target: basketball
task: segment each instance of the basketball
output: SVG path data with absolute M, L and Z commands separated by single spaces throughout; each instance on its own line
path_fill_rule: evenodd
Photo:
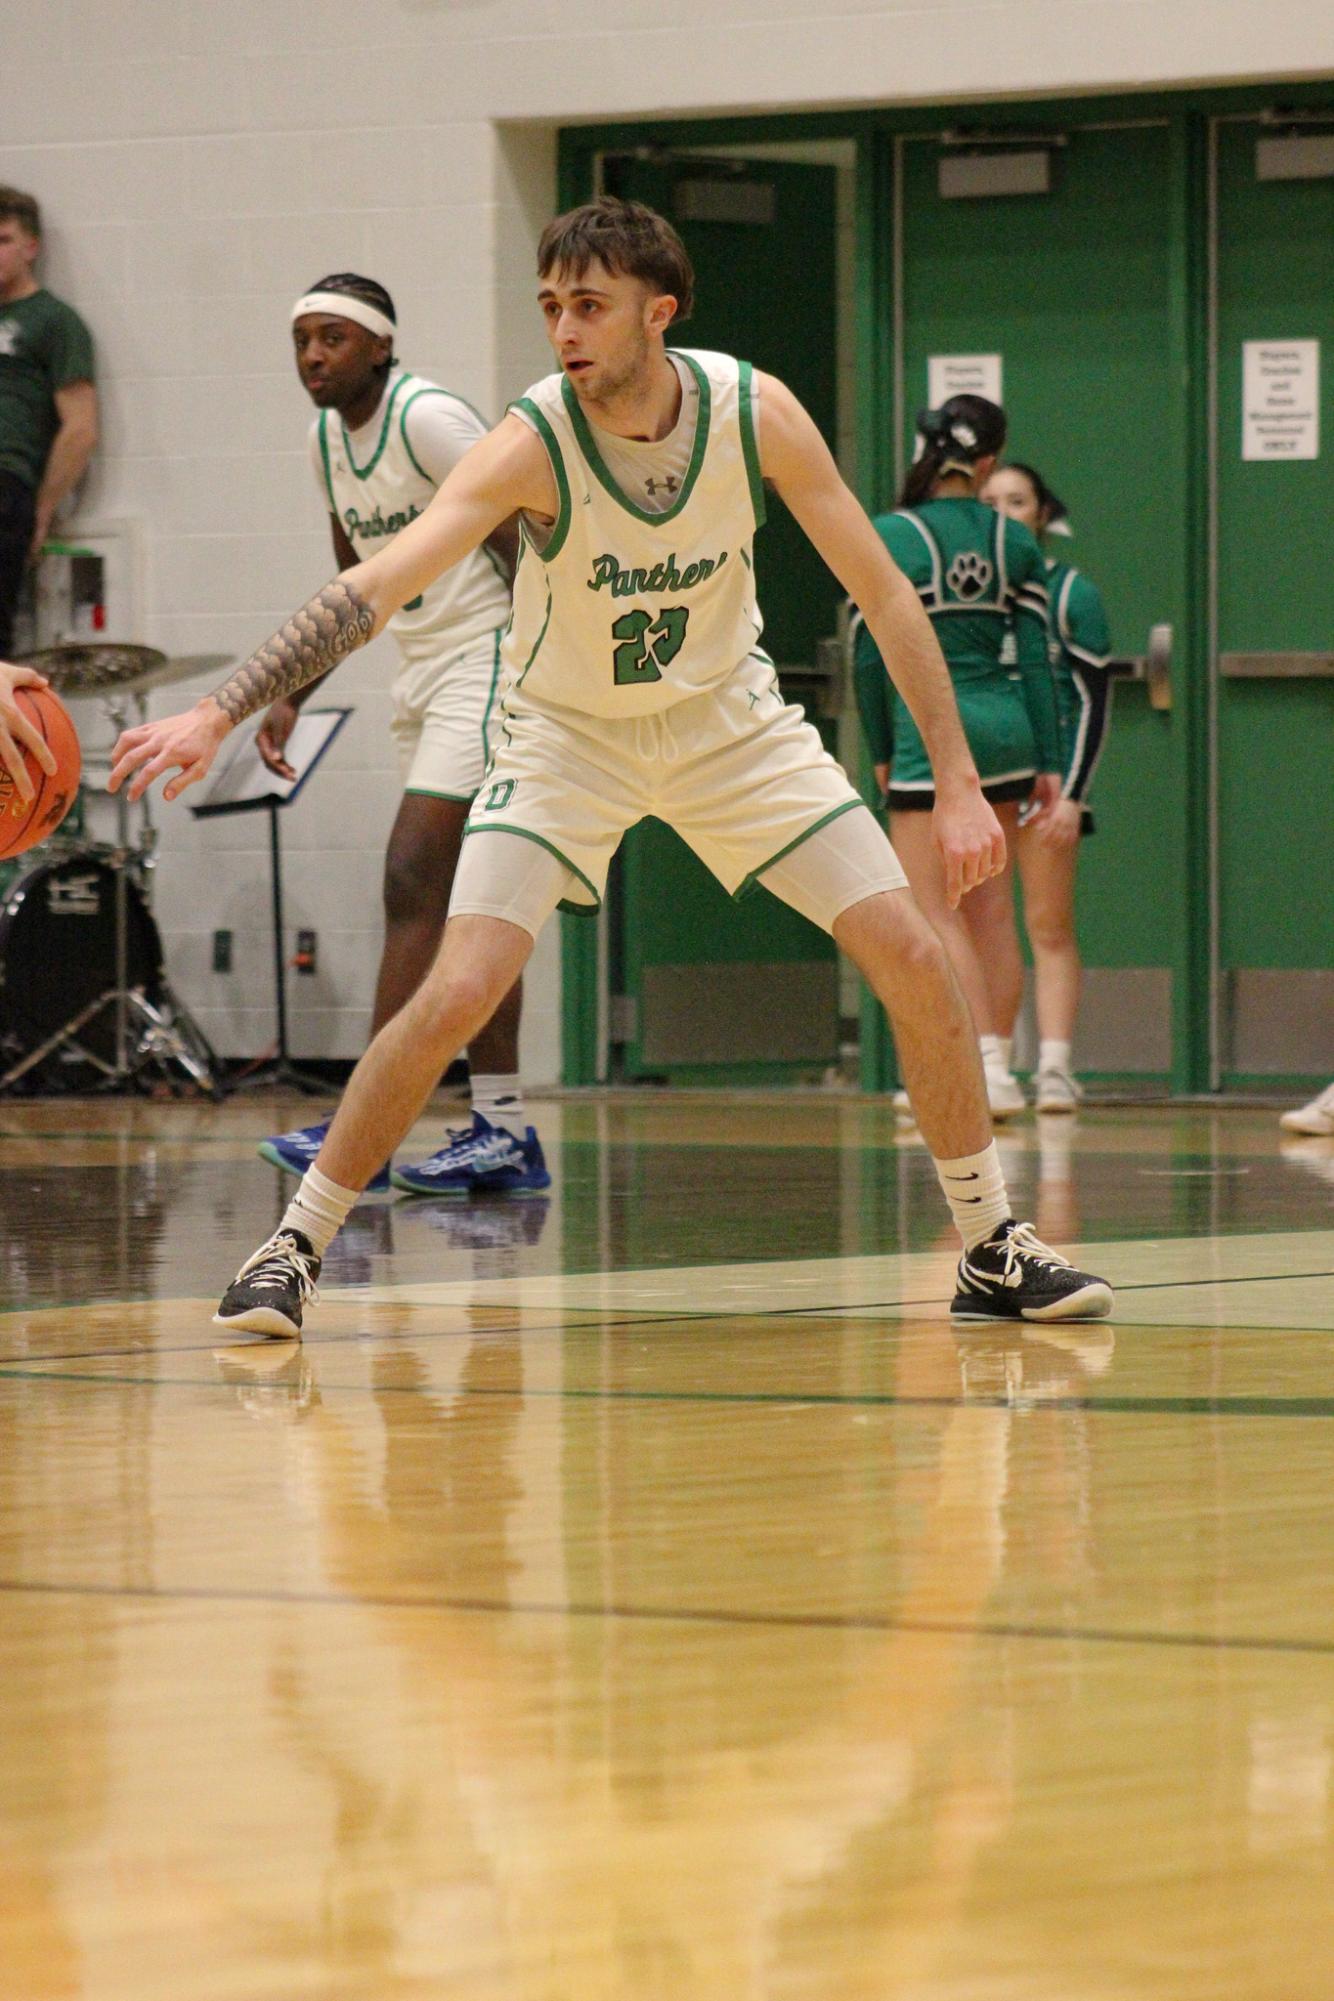
M 18 707 L 42 732 L 55 757 L 57 769 L 50 776 L 43 772 L 30 751 L 23 750 L 27 770 L 37 790 L 30 801 L 23 801 L 10 774 L 0 768 L 0 861 L 18 856 L 55 833 L 76 798 L 81 772 L 81 750 L 74 723 L 64 704 L 52 689 L 43 685 L 26 685 L 16 688 L 13 696 Z

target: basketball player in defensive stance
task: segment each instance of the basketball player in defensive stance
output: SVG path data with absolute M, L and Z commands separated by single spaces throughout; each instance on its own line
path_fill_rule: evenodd
M 508 522 L 388 621 L 403 663 L 393 685 L 393 732 L 405 784 L 384 863 L 385 936 L 371 1023 L 372 1037 L 414 991 L 438 948 L 469 805 L 480 787 L 495 731 L 502 631 L 508 621 L 517 529 Z M 292 308 L 292 335 L 298 374 L 319 412 L 309 434 L 313 471 L 329 511 L 336 559 L 352 569 L 424 510 L 454 466 L 487 431 L 484 421 L 463 399 L 398 365 L 394 355 L 396 316 L 391 296 L 381 284 L 353 272 L 321 278 Z M 537 1135 L 525 1121 L 518 1057 L 521 990 L 516 986 L 469 1045 L 472 1120 L 423 1162 L 380 1169 L 370 1185 L 419 1194 L 529 1194 L 551 1183 Z M 283 753 L 308 686 L 273 703 L 258 733 L 259 754 L 281 777 L 295 776 Z M 297 1175 L 315 1162 L 328 1120 L 265 1139 L 260 1154 Z
M 218 1322 L 241 1332 L 297 1336 L 328 1245 L 365 1184 L 417 1118 L 444 1066 L 511 988 L 553 908 L 597 909 L 612 854 L 627 828 L 649 813 L 668 821 L 734 894 L 758 879 L 836 937 L 886 1005 L 917 1117 L 964 1242 L 953 1313 L 983 1320 L 1088 1318 L 1111 1311 L 1111 1287 L 1074 1267 L 1010 1215 L 970 1017 L 938 937 L 916 906 L 888 839 L 799 710 L 785 703 L 760 638 L 751 553 L 770 481 L 863 613 L 923 736 L 935 775 L 934 822 L 952 902 L 1004 867 L 1003 835 L 982 795 L 939 649 L 918 599 L 843 481 L 811 418 L 781 382 L 723 354 L 666 349 L 664 334 L 692 308 L 693 272 L 676 232 L 646 206 L 603 197 L 552 222 L 538 245 L 539 305 L 557 364 L 463 460 L 425 512 L 372 557 L 336 578 L 194 710 L 122 734 L 108 783 L 137 798 L 164 772 L 168 800 L 204 776 L 224 736 L 245 716 L 325 670 L 518 510 L 524 520 L 499 747 L 471 812 L 443 943 L 428 976 L 361 1058 L 318 1156 L 273 1236 L 247 1259 L 218 1306 Z

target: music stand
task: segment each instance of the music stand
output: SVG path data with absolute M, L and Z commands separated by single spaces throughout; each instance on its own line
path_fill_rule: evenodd
M 330 1084 L 296 1067 L 289 1058 L 279 813 L 298 797 L 352 710 L 342 709 L 301 710 L 283 754 L 298 774 L 294 780 L 282 780 L 263 763 L 255 744 L 256 732 L 229 740 L 218 760 L 204 800 L 190 808 L 197 820 L 263 809 L 268 814 L 269 830 L 277 1040 L 275 1057 L 244 1077 L 235 1089 L 274 1084 L 291 1087 L 310 1095 L 329 1094 Z

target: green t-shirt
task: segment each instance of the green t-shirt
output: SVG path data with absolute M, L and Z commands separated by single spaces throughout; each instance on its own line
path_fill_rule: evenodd
M 40 486 L 52 440 L 59 425 L 54 393 L 72 383 L 94 380 L 93 343 L 88 329 L 75 310 L 43 288 L 28 296 L 0 305 L 0 468 L 15 474 L 34 489 Z

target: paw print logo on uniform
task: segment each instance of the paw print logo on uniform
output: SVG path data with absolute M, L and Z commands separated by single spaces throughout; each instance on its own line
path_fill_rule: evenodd
M 952 592 L 964 602 L 972 602 L 984 596 L 990 588 L 995 573 L 990 559 L 977 552 L 964 550 L 955 555 L 946 573 L 946 581 Z

